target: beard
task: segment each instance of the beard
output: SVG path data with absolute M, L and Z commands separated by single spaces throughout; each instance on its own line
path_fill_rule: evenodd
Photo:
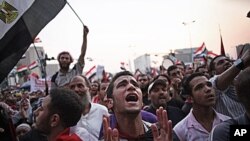
M 84 107 L 83 107 L 84 109 L 86 105 L 90 103 L 91 99 L 90 94 L 89 92 L 85 92 L 81 94 L 78 95 L 81 97 L 81 101 Z
M 37 123 L 36 121 L 35 125 L 34 129 L 35 127 L 35 129 L 43 134 L 48 135 L 51 133 L 51 129 L 49 125 L 50 121 L 50 118 L 49 120 L 50 117 L 46 117 L 48 118 L 44 119 Z
M 70 65 L 70 63 L 68 64 L 63 63 L 59 63 L 60 68 L 63 70 L 68 70 Z

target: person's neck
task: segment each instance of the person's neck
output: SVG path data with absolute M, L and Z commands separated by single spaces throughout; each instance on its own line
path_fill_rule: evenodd
M 55 141 L 58 135 L 62 133 L 62 132 L 66 129 L 61 126 L 57 126 L 59 127 L 54 127 L 51 131 L 51 132 L 47 137 L 48 141 Z
M 193 106 L 193 108 L 192 112 L 196 119 L 198 119 L 202 121 L 209 121 L 214 119 L 214 115 L 215 115 L 214 111 L 212 107 L 205 107 L 197 106 Z
M 120 137 L 131 138 L 136 138 L 145 133 L 144 128 L 144 127 L 140 113 L 136 114 L 138 115 L 133 115 L 125 114 L 127 115 L 121 114 L 114 114 L 116 115 L 117 123 L 117 128 L 119 132 L 120 136 Z
M 205 107 L 197 106 L 193 106 L 193 108 L 192 112 L 195 118 L 206 130 L 210 132 L 212 129 L 213 123 L 215 116 L 215 112 L 212 107 Z

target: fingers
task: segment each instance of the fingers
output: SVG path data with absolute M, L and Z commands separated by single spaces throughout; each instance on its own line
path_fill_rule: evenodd
M 168 133 L 167 131 L 168 135 L 168 140 L 171 141 L 173 140 L 173 138 L 172 134 L 173 136 L 172 132 L 173 134 L 172 121 L 170 119 L 168 122 Z
M 112 138 L 113 140 L 111 141 L 119 141 L 119 133 L 117 129 L 115 127 L 112 132 Z
M 109 117 L 104 115 L 103 118 L 103 127 L 104 141 L 119 141 L 119 133 L 117 129 L 115 128 L 112 130 L 109 123 L 110 123 L 109 121 Z
M 168 118 L 167 111 L 162 108 L 164 107 L 159 107 L 161 108 L 157 109 L 156 113 L 158 120 L 160 132 L 160 135 L 158 130 L 156 126 L 157 125 L 152 125 L 151 127 L 154 140 L 155 141 L 163 140 L 166 141 L 171 141 L 172 139 L 172 121 L 168 120 Z
M 154 141 L 157 140 L 157 139 L 159 135 L 159 133 L 156 125 L 154 124 L 152 124 L 151 127 L 152 132 Z
M 111 128 L 109 126 L 108 117 L 104 116 L 103 119 L 103 130 L 104 140 L 107 141 L 108 141 L 109 135 L 109 131 L 110 133 L 109 128 L 111 131 Z

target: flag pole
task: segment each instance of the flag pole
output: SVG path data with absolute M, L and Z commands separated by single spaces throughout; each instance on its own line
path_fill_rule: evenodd
M 32 43 L 34 47 L 36 53 L 41 67 L 41 71 L 44 75 L 45 81 L 45 92 L 47 96 L 49 94 L 48 87 L 47 78 L 46 67 L 45 69 L 46 65 L 45 67 L 46 63 L 47 62 L 43 62 L 47 60 L 45 59 L 47 58 L 41 59 L 37 50 L 37 48 L 34 42 L 34 40 Z
M 71 6 L 67 0 L 66 1 L 67 4 L 77 17 L 84 27 L 84 24 L 80 17 L 79 16 L 75 11 L 72 6 Z
M 221 32 L 220 23 L 219 25 L 219 30 L 221 42 L 221 46 L 220 49 L 221 47 L 220 55 L 222 55 L 226 56 L 223 42 Z
M 77 17 L 82 24 L 84 29 L 85 26 L 83 22 L 79 16 L 70 4 L 67 0 L 65 0 L 67 5 L 68 5 L 73 12 Z M 83 34 L 84 34 L 84 33 L 83 32 Z

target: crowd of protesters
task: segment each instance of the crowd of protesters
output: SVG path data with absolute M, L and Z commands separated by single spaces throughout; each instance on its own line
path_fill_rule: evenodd
M 220 55 L 212 59 L 209 64 L 204 64 L 196 68 L 190 66 L 186 66 L 182 63 L 172 65 L 167 68 L 159 66 L 162 70 L 160 74 L 156 76 L 151 76 L 147 74 L 143 74 L 135 75 L 128 71 L 124 70 L 115 74 L 111 80 L 107 79 L 91 81 L 82 73 L 85 64 L 84 59 L 87 47 L 87 40 L 88 28 L 84 26 L 83 44 L 81 50 L 81 54 L 77 62 L 71 70 L 69 67 L 72 62 L 72 57 L 69 52 L 64 51 L 58 55 L 58 59 L 61 69 L 52 76 L 52 85 L 49 95 L 42 91 L 31 92 L 27 91 L 17 91 L 14 89 L 5 89 L 1 91 L 0 110 L 0 141 L 28 141 L 32 140 L 39 141 L 95 141 L 99 140 L 110 141 L 126 140 L 131 141 L 137 140 L 146 141 L 180 141 L 229 140 L 229 130 L 230 125 L 239 124 L 249 124 L 250 107 L 249 104 L 250 100 L 248 95 L 250 91 L 250 50 L 248 50 L 237 60 L 230 60 L 227 56 Z

